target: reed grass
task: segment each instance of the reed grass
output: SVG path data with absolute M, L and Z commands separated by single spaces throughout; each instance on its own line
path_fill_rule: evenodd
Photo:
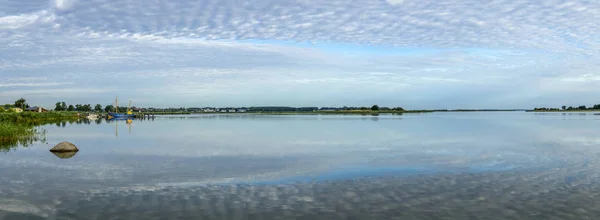
M 37 128 L 35 127 L 37 126 L 54 123 L 67 120 L 76 120 L 78 117 L 77 113 L 71 112 L 45 112 L 41 113 L 35 112 L 24 112 L 20 113 L 0 113 L 0 151 L 5 152 L 10 151 L 10 149 L 20 146 L 27 147 L 35 142 L 41 141 L 45 141 L 45 130 Z
M 0 152 L 7 152 L 14 148 L 19 147 L 17 146 L 27 147 L 32 144 L 39 141 L 45 141 L 45 130 L 41 130 L 36 128 L 32 125 L 19 124 L 6 122 L 0 122 Z

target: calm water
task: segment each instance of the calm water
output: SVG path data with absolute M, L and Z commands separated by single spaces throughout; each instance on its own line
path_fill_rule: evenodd
M 439 113 L 371 116 L 298 115 L 293 116 L 245 115 L 240 114 L 220 115 L 159 116 L 152 120 L 134 120 L 130 125 L 123 121 L 98 121 L 47 125 L 47 142 L 19 148 L 0 155 L 0 219 L 345 219 L 600 219 L 600 208 L 595 205 L 600 195 L 600 115 L 584 113 L 475 112 L 471 113 Z M 81 150 L 70 158 L 62 159 L 47 150 L 62 141 L 70 141 Z

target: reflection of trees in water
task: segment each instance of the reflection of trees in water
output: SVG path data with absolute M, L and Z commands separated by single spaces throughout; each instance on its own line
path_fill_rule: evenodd
M 74 118 L 70 119 L 61 119 L 49 119 L 41 121 L 36 121 L 22 122 L 17 125 L 11 125 L 21 127 L 23 130 L 19 136 L 15 137 L 0 137 L 0 152 L 8 152 L 15 149 L 19 147 L 28 147 L 35 143 L 42 142 L 46 142 L 46 130 L 41 128 L 36 128 L 39 126 L 49 125 L 53 125 L 60 128 L 64 128 L 67 124 L 71 125 L 75 124 L 80 125 L 84 124 L 91 125 L 93 122 L 98 125 L 102 123 L 105 119 L 101 118 L 94 120 L 90 120 L 86 118 L 80 119 Z
M 55 125 L 58 127 L 65 127 L 67 123 L 72 124 L 80 120 L 75 118 L 76 119 L 47 119 L 43 120 L 22 122 L 18 124 L 12 124 L 9 126 L 14 126 L 22 130 L 18 136 L 4 137 L 0 138 L 0 151 L 5 152 L 15 149 L 20 146 L 23 147 L 28 147 L 33 144 L 39 142 L 46 143 L 46 130 L 38 127 L 38 126 L 51 125 Z
M 32 126 L 27 126 L 27 131 L 23 134 L 16 137 L 0 138 L 0 151 L 5 153 L 15 149 L 20 146 L 26 148 L 35 143 L 40 142 L 46 142 L 46 129 L 41 129 L 35 128 Z
M 95 120 L 83 119 L 78 119 L 80 120 L 75 120 L 74 124 L 88 124 L 88 125 L 92 123 L 92 121 L 96 123 L 96 124 L 100 124 L 102 123 L 101 121 L 102 119 Z M 67 122 L 68 121 L 62 121 L 60 122 L 53 123 L 58 127 L 65 127 L 67 123 Z M 73 124 L 73 121 L 69 121 L 68 123 L 71 124 Z

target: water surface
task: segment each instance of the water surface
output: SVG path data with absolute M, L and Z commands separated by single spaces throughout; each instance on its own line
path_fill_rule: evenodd
M 0 156 L 0 219 L 110 219 L 169 219 L 177 217 L 200 219 L 401 219 L 466 219 L 471 217 L 491 219 L 571 218 L 597 217 L 600 211 L 589 202 L 597 190 L 600 123 L 600 116 L 588 113 L 471 112 L 366 116 L 354 115 L 273 115 L 230 114 L 171 116 L 158 116 L 153 120 L 76 122 L 46 125 L 47 143 L 39 143 L 26 148 L 17 148 Z M 80 150 L 76 155 L 55 155 L 47 151 L 62 140 L 77 144 Z

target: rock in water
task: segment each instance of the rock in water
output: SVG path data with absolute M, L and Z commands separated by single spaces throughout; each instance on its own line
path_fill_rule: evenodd
M 77 152 L 78 150 L 78 149 L 74 144 L 65 141 L 58 144 L 49 151 L 54 152 Z

